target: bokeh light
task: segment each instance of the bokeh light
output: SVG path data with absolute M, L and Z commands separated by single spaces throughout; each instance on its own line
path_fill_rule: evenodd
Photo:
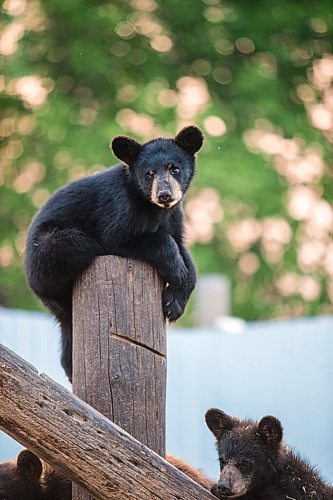
M 4 0 L 2 7 L 3 18 L 0 39 L 0 53 L 4 61 L 0 84 L 4 104 L 0 120 L 2 147 L 0 158 L 1 213 L 0 265 L 4 278 L 4 305 L 35 307 L 35 303 L 23 286 L 22 255 L 27 227 L 34 214 L 55 190 L 67 182 L 103 170 L 114 161 L 107 144 L 114 135 L 127 134 L 143 142 L 157 136 L 173 137 L 180 128 L 189 124 L 197 124 L 205 134 L 204 145 L 198 156 L 197 173 L 185 204 L 186 238 L 193 250 L 199 270 L 224 273 L 232 280 L 234 313 L 252 319 L 300 314 L 330 313 L 333 296 L 333 208 L 332 204 L 333 74 L 332 20 L 325 1 L 317 4 L 315 11 L 305 9 L 300 17 L 297 0 L 274 7 L 268 4 L 222 2 L 218 0 L 203 0 L 192 5 L 176 4 L 151 0 L 134 0 L 84 5 L 78 12 L 73 3 L 63 1 L 44 3 L 39 0 Z

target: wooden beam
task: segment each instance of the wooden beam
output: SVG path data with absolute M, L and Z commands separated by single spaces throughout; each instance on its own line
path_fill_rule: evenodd
M 0 346 L 0 426 L 5 432 L 38 455 L 71 479 L 85 487 L 95 497 L 102 500 L 114 498 L 118 500 L 207 500 L 216 498 L 156 454 L 81 400 L 43 374 L 39 375 L 36 369 L 4 346 Z
M 165 457 L 165 413 L 166 391 L 166 329 L 162 311 L 161 298 L 163 285 L 156 271 L 145 263 L 115 256 L 103 256 L 95 259 L 93 263 L 77 282 L 73 294 L 73 392 L 78 396 L 141 442 L 160 455 Z M 91 500 L 91 496 L 73 483 L 73 500 Z

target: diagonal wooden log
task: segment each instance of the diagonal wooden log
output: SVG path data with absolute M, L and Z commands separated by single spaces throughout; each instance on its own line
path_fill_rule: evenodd
M 204 500 L 215 499 L 212 495 L 169 464 L 162 458 L 81 400 L 43 374 L 39 375 L 36 369 L 4 346 L 0 346 L 0 427 L 9 435 L 33 451 L 72 480 L 80 484 L 98 499 L 137 500 Z

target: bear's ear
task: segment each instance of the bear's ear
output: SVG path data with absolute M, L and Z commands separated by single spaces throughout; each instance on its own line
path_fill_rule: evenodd
M 116 157 L 127 165 L 130 166 L 135 162 L 138 156 L 142 150 L 143 146 L 136 141 L 130 138 L 123 136 L 116 136 L 112 141 L 110 146 L 112 150 Z
M 40 459 L 34 454 L 25 448 L 18 456 L 17 461 L 17 469 L 18 473 L 32 480 L 37 481 L 40 477 L 42 473 L 42 463 Z
M 267 444 L 275 446 L 281 442 L 283 435 L 283 429 L 280 421 L 276 418 L 272 416 L 264 416 L 260 421 L 258 425 L 258 433 Z
M 236 425 L 236 420 L 222 411 L 218 409 L 212 408 L 214 409 L 209 409 L 206 413 L 205 417 L 207 425 L 216 438 L 220 440 L 224 433 L 231 430 Z
M 201 147 L 203 143 L 203 135 L 201 131 L 197 127 L 193 126 L 189 126 L 184 128 L 179 132 L 175 138 L 175 141 L 177 145 L 189 153 L 189 154 L 194 155 Z

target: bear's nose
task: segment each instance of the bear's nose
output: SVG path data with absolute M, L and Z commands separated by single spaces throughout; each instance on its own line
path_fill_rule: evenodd
M 226 480 L 219 481 L 218 484 L 218 489 L 220 493 L 227 496 L 231 494 L 232 493 L 231 486 L 232 488 L 231 481 L 228 479 L 224 479 Z
M 172 194 L 170 190 L 166 189 L 158 192 L 158 201 L 161 203 L 167 203 L 173 201 Z

